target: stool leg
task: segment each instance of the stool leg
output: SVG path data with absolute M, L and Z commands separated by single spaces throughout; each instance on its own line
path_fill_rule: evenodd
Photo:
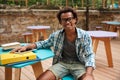
M 46 30 L 42 30 L 42 31 L 44 38 L 44 39 L 48 39 L 47 38 Z
M 5 80 L 12 80 L 12 68 L 5 67 Z
M 28 41 L 27 40 L 26 35 L 24 35 L 24 42 Z
M 24 42 L 29 43 L 30 42 L 34 42 L 33 34 L 29 33 L 25 33 L 27 34 L 23 34 L 24 38 Z
M 34 42 L 33 36 L 30 36 L 29 38 L 31 43 Z
M 15 68 L 15 80 L 20 80 L 21 72 L 21 68 Z
M 36 79 L 38 78 L 43 71 L 42 65 L 41 62 L 39 62 L 32 65 L 32 66 Z

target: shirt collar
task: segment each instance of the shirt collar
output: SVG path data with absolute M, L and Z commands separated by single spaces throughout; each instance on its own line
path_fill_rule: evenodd
M 82 34 L 81 29 L 77 28 L 76 27 L 77 34 L 77 38 L 81 38 L 82 36 Z
M 82 34 L 80 29 L 78 28 L 76 28 L 77 36 L 77 38 L 81 38 L 82 37 L 81 33 Z M 62 33 L 64 33 L 64 28 L 63 28 L 59 31 Z

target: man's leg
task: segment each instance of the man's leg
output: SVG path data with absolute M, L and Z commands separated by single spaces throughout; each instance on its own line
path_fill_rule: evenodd
M 61 63 L 58 63 L 53 65 L 49 68 L 48 69 L 48 70 L 44 72 L 39 76 L 37 80 L 58 80 L 69 73 L 68 67 L 67 69 L 66 66 Z
M 38 78 L 37 80 L 56 80 L 56 78 L 54 74 L 49 70 L 47 70 L 41 74 Z

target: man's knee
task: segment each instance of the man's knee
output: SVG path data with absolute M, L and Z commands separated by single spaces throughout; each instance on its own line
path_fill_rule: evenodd
M 39 80 L 56 80 L 56 79 L 55 75 L 50 71 L 48 70 L 44 72 L 36 79 Z
M 83 77 L 86 75 L 84 74 L 77 79 L 79 80 L 83 80 Z

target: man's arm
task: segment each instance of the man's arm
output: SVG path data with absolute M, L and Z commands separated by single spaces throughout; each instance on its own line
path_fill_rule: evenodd
M 90 36 L 88 34 L 87 37 L 85 38 L 87 38 L 85 42 L 86 43 L 85 48 L 85 54 L 86 52 L 85 60 L 86 58 L 85 62 L 85 66 L 86 68 L 91 67 L 94 69 L 95 69 L 95 53 L 93 51 L 92 44 L 92 40 Z
M 90 36 L 88 34 L 88 38 L 86 39 L 87 41 L 85 42 L 87 42 L 85 50 L 87 54 L 86 57 L 86 64 L 85 62 L 86 69 L 86 73 L 82 76 L 82 80 L 94 80 L 93 71 L 95 68 L 95 55 L 92 48 L 92 41 Z

